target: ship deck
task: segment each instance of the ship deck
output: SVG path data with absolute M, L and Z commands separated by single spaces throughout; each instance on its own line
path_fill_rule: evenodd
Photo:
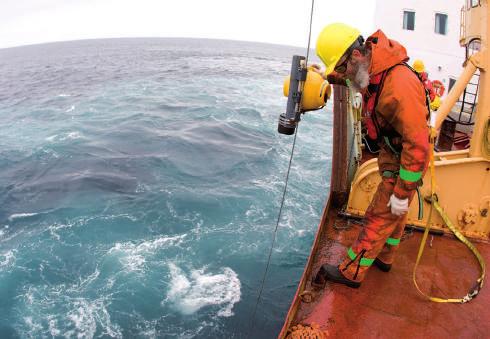
M 412 274 L 421 239 L 423 233 L 407 228 L 391 271 L 387 273 L 381 271 L 373 265 L 359 289 L 354 289 L 341 285 L 327 282 L 324 287 L 311 286 L 312 279 L 323 263 L 338 264 L 344 257 L 347 247 L 356 239 L 361 227 L 359 220 L 338 216 L 336 209 L 326 210 L 323 220 L 325 224 L 317 236 L 318 246 L 309 261 L 311 268 L 303 278 L 305 282 L 304 290 L 312 292 L 313 302 L 306 303 L 297 298 L 297 308 L 290 325 L 301 324 L 316 324 L 331 337 L 346 338 L 361 337 L 366 338 L 392 337 L 439 338 L 455 337 L 462 338 L 490 338 L 490 288 L 485 285 L 476 298 L 465 304 L 444 304 L 432 302 L 426 299 L 416 290 L 412 278 Z M 480 267 L 475 257 L 466 246 L 450 235 L 429 235 L 425 250 L 417 271 L 417 281 L 422 291 L 433 296 L 444 298 L 460 298 L 466 295 L 480 274 Z M 477 243 L 473 242 L 488 263 L 490 258 L 490 244 L 481 242 Z

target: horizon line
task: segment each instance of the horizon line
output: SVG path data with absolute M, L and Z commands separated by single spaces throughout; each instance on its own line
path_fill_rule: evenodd
M 126 37 L 115 37 L 93 38 L 88 38 L 69 40 L 62 40 L 50 41 L 35 43 L 30 43 L 12 46 L 0 47 L 0 50 L 4 50 L 18 48 L 37 46 L 61 43 L 67 43 L 84 41 L 101 40 L 138 39 L 172 39 L 203 40 L 226 41 L 232 42 L 253 43 L 267 45 L 271 45 L 283 47 L 294 48 L 302 48 L 306 49 L 306 46 L 285 45 L 283 44 L 267 42 L 259 41 L 241 40 L 218 38 L 192 37 L 169 37 L 147 36 L 134 37 L 132 36 L 128 36 Z M 310 51 L 315 49 L 310 47 Z

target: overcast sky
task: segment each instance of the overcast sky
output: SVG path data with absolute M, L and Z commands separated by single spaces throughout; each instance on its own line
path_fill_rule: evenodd
M 123 0 L 0 0 L 0 48 L 55 41 L 118 37 L 188 37 L 228 39 L 264 42 L 304 47 L 307 45 L 311 0 Z M 374 31 L 374 20 L 375 0 L 316 0 L 314 10 L 312 40 L 312 47 L 322 27 L 331 22 L 343 22 L 357 26 L 365 35 Z

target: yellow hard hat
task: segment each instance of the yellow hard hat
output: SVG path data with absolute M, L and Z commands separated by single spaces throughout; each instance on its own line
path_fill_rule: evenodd
M 327 25 L 321 32 L 317 40 L 316 48 L 316 52 L 319 58 L 322 60 L 326 67 L 325 75 L 333 71 L 335 66 L 342 56 L 357 39 L 361 34 L 359 30 L 343 23 L 332 23 L 334 24 Z
M 422 60 L 418 59 L 416 59 L 413 63 L 412 68 L 419 73 L 421 73 L 425 71 L 425 66 Z
M 331 93 L 331 86 L 325 81 L 321 75 L 314 71 L 309 67 L 303 89 L 302 99 L 301 104 L 303 110 L 315 110 L 320 108 L 324 106 L 326 101 L 330 97 Z M 287 97 L 289 93 L 290 76 L 285 78 L 283 85 L 283 94 Z

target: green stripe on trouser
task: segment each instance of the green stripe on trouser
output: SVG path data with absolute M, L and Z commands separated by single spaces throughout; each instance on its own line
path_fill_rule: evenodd
M 370 266 L 373 264 L 374 260 L 375 259 L 361 258 L 359 265 L 362 266 Z M 355 260 L 357 256 L 352 249 L 353 248 L 349 248 L 348 253 L 348 255 L 353 262 Z
M 390 238 L 388 238 L 386 242 L 386 244 L 390 245 L 395 246 L 399 245 L 400 241 L 400 239 Z
M 422 172 L 414 172 L 406 170 L 401 167 L 400 168 L 399 175 L 401 179 L 411 182 L 416 182 L 421 179 L 422 175 Z

